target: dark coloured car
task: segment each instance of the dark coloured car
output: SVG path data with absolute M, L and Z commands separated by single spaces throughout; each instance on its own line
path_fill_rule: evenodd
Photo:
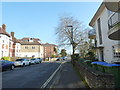
M 6 60 L 0 60 L 0 71 L 6 70 L 10 69 L 13 70 L 15 66 L 14 67 L 14 62 Z

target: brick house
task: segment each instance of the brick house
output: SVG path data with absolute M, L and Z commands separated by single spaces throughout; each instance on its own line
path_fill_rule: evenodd
M 12 49 L 12 57 L 20 57 L 20 53 L 21 45 L 18 39 L 15 38 L 14 33 L 15 32 L 11 32 L 12 42 L 13 40 Z
M 47 44 L 43 44 L 44 48 L 44 58 L 52 57 L 52 55 L 57 55 L 57 48 L 58 50 L 57 45 L 53 44 L 45 43 Z

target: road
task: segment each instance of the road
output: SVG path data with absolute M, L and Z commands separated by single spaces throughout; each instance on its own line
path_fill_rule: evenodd
M 15 69 L 10 71 L 6 71 L 2 73 L 2 88 L 40 88 L 44 83 L 52 74 L 57 68 L 61 63 L 59 62 L 42 62 L 44 63 L 28 66 L 24 67 L 20 67 L 16 68 Z

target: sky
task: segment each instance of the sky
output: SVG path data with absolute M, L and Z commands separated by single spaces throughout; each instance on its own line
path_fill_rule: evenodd
M 67 13 L 73 16 L 80 21 L 82 21 L 85 26 L 88 27 L 90 26 L 88 25 L 90 21 L 99 7 L 101 3 L 102 2 L 2 2 L 2 23 L 0 23 L 0 27 L 2 24 L 6 24 L 7 28 L 7 32 L 15 32 L 15 37 L 18 39 L 20 39 L 24 37 L 32 37 L 41 39 L 42 43 L 46 43 L 46 42 L 50 43 L 57 44 L 57 41 L 55 33 L 55 29 L 57 26 L 59 22 L 59 17 L 62 16 Z M 1 6 L 1 2 L 0 4 Z

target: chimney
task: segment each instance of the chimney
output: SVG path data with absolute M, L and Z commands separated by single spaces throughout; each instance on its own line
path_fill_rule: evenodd
M 11 36 L 14 37 L 14 32 L 11 32 Z
M 4 24 L 3 23 L 2 28 L 4 31 L 5 33 L 6 31 L 6 25 Z

